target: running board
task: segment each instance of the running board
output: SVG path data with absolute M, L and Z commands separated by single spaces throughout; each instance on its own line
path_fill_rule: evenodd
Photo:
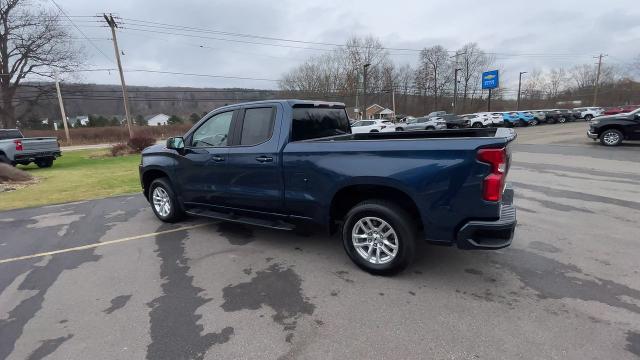
M 292 224 L 279 220 L 273 220 L 273 221 L 241 215 L 234 214 L 215 211 L 203 208 L 193 208 L 185 211 L 188 215 L 200 216 L 225 221 L 257 226 L 289 231 L 294 229 L 296 227 Z

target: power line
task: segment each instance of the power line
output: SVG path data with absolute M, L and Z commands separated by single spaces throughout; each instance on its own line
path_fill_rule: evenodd
M 97 50 L 106 58 L 111 62 L 113 62 L 113 60 L 106 55 L 86 34 L 82 31 L 66 13 L 56 2 L 55 0 L 50 0 L 58 9 L 71 23 L 89 43 L 91 43 L 93 47 Z

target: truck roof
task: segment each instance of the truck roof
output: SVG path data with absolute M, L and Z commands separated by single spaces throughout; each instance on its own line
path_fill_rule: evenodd
M 271 103 L 279 103 L 291 107 L 303 105 L 310 106 L 317 106 L 339 108 L 344 108 L 346 104 L 339 102 L 334 102 L 315 100 L 286 99 L 275 99 L 271 100 L 265 100 L 246 102 L 227 105 L 223 107 L 217 108 L 214 110 L 223 109 L 229 107 L 252 105 L 257 105 Z

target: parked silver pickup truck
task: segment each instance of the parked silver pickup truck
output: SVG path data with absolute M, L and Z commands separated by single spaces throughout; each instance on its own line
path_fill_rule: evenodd
M 19 164 L 26 165 L 32 162 L 41 168 L 47 168 L 52 166 L 55 159 L 62 154 L 56 137 L 49 137 L 25 138 L 19 129 L 0 129 L 0 162 L 13 165 Z

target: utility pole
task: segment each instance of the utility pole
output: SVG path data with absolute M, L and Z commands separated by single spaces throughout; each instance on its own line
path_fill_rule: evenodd
M 456 113 L 457 97 L 457 92 L 458 76 L 458 72 L 463 70 L 460 68 L 456 68 L 454 71 L 454 85 L 453 104 L 453 111 L 454 115 Z
M 367 108 L 367 70 L 371 63 L 367 63 L 363 65 L 363 119 L 367 120 L 367 112 L 366 114 Z
M 517 97 L 517 103 L 516 110 L 520 110 L 521 89 L 521 87 L 522 75 L 528 73 L 526 72 L 520 72 L 519 75 L 519 81 Z
M 487 112 L 491 112 L 491 96 L 492 90 L 490 87 L 488 90 L 488 99 L 487 108 Z
M 598 59 L 596 77 L 594 87 L 594 94 L 592 106 L 597 106 L 597 100 L 599 88 L 599 81 L 601 73 L 601 69 L 602 61 L 603 57 L 609 56 L 605 54 L 602 54 L 602 53 L 598 55 L 600 56 L 594 57 Z
M 128 95 L 127 91 L 121 63 L 120 54 L 117 41 L 116 32 L 117 24 L 112 15 L 106 16 L 108 15 L 104 14 L 103 15 L 112 32 L 112 37 L 116 59 L 120 76 L 123 95 L 125 114 L 128 129 L 129 133 L 129 137 L 132 138 L 134 134 L 133 133 L 130 114 L 129 111 L 129 106 Z
M 66 137 L 66 141 L 68 145 L 71 145 L 72 141 L 71 140 L 67 122 L 66 114 L 65 111 L 62 97 L 59 82 L 59 78 L 57 69 L 54 70 L 55 78 L 55 82 L 60 109 L 64 128 Z

